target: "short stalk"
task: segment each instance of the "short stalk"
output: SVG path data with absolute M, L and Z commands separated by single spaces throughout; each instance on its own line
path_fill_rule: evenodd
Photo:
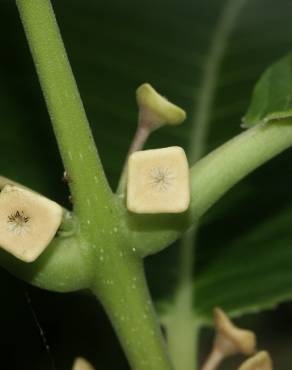
M 217 370 L 222 361 L 224 357 L 220 351 L 215 350 L 211 352 L 209 356 L 206 360 L 201 369 L 202 370 Z
M 142 150 L 151 132 L 150 128 L 146 125 L 140 122 L 138 125 L 136 132 L 133 139 L 126 157 L 125 163 L 122 170 L 121 175 L 117 189 L 117 193 L 120 197 L 121 196 L 123 195 L 126 187 L 127 173 L 127 165 L 129 156 L 133 153 L 137 151 Z
M 133 140 L 128 152 L 127 159 L 133 153 L 137 151 L 142 150 L 151 132 L 147 127 L 141 124 L 139 124 Z

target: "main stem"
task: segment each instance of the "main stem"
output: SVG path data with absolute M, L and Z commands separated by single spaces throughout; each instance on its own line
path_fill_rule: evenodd
M 173 309 L 170 315 L 167 327 L 169 351 L 176 370 L 192 370 L 196 369 L 196 352 L 197 346 L 198 326 L 195 320 L 193 310 L 193 275 L 195 251 L 197 237 L 198 225 L 197 223 L 187 231 L 182 240 L 180 249 L 181 253 L 179 265 L 179 278 L 176 297 Z M 217 24 L 207 60 L 203 76 L 200 94 L 195 115 L 193 121 L 188 152 L 188 157 L 191 164 L 195 163 L 205 154 L 205 150 L 210 122 L 210 118 L 216 87 L 219 69 L 223 59 L 229 37 L 236 18 L 245 0 L 229 0 L 225 6 Z
M 144 273 L 141 260 L 135 256 L 126 254 L 121 258 L 121 254 L 108 260 L 108 279 L 105 274 L 96 279 L 96 283 L 93 287 L 93 291 L 103 304 L 104 308 L 112 323 L 130 364 L 132 370 L 172 370 L 166 350 L 164 340 L 161 333 L 145 279 Z
M 63 160 L 72 192 L 75 212 L 80 225 L 80 243 L 79 248 L 82 252 L 82 260 L 86 261 L 85 268 L 90 271 L 91 288 L 96 296 L 100 299 L 112 322 L 133 370 L 171 370 L 171 366 L 164 347 L 164 342 L 155 315 L 144 278 L 141 259 L 135 253 L 136 249 L 129 250 L 128 243 L 120 229 L 121 222 L 115 199 L 106 180 L 71 68 L 66 53 L 51 4 L 49 0 L 16 0 L 17 4 L 31 50 Z
M 88 218 L 88 209 L 95 203 L 96 208 L 100 209 L 96 222 L 104 222 L 106 212 L 110 218 L 110 205 L 112 205 L 112 195 L 102 168 L 84 109 L 59 30 L 50 0 L 16 0 L 17 5 L 34 61 L 60 150 L 66 172 L 69 178 L 69 185 L 73 196 L 74 210 L 83 219 Z

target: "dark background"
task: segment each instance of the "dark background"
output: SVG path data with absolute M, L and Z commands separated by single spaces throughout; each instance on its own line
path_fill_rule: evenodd
M 225 2 L 221 0 L 139 0 L 83 0 L 59 0 L 53 2 L 67 49 L 106 172 L 112 186 L 116 185 L 126 152 L 135 128 L 137 115 L 134 92 L 138 85 L 146 81 L 188 111 L 189 120 L 178 129 L 166 128 L 154 134 L 148 144 L 150 148 L 172 145 L 187 146 L 190 124 L 197 100 L 203 68 L 217 20 Z M 10 370 L 37 369 L 66 370 L 71 368 L 74 357 L 81 354 L 86 357 L 99 369 L 124 370 L 128 367 L 109 324 L 98 303 L 88 294 L 58 294 L 39 290 L 19 281 L 0 269 L 0 333 L 1 369 Z M 0 173 L 24 184 L 69 207 L 67 188 L 61 180 L 63 169 L 55 140 L 14 1 L 0 0 Z M 249 101 L 252 88 L 259 76 L 268 65 L 292 49 L 292 5 L 290 0 L 249 0 L 236 23 L 221 70 L 211 120 L 212 128 L 208 142 L 208 152 L 241 131 L 239 125 Z M 252 226 L 292 205 L 291 189 L 292 179 L 291 150 L 272 161 L 240 183 L 211 210 L 206 217 L 199 236 L 197 271 L 203 270 L 222 246 L 246 233 Z M 268 349 L 274 358 L 277 370 L 291 369 L 292 358 L 289 353 L 291 346 L 292 313 L 290 303 L 285 303 L 276 309 L 257 315 L 248 315 L 241 319 L 241 324 L 258 331 L 260 347 Z M 151 289 L 157 301 L 171 295 L 175 274 L 174 257 L 178 248 L 175 244 L 169 250 L 147 260 Z M 210 331 L 206 330 L 203 336 L 201 358 L 210 345 Z M 52 354 L 48 355 L 40 333 L 39 324 L 44 332 Z M 236 369 L 231 363 L 221 369 Z

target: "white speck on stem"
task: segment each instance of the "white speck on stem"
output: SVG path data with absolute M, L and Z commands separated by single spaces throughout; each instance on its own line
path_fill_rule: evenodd
M 101 260 L 99 261 L 101 261 L 105 260 L 104 259 L 103 255 L 102 257 L 101 255 L 99 259 Z
M 132 249 L 133 252 L 136 252 L 136 248 L 134 246 Z
M 117 233 L 118 232 L 118 228 L 116 227 L 114 227 L 114 232 Z
M 79 155 L 80 159 L 84 160 L 83 159 L 83 155 L 80 151 Z
M 87 224 L 90 224 L 90 220 L 87 220 Z

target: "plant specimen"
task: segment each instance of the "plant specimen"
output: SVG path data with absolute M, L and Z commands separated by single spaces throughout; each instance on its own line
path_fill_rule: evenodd
M 191 146 L 187 152 L 191 170 L 186 172 L 186 162 L 182 161 L 178 168 L 183 168 L 183 194 L 183 206 L 173 208 L 171 215 L 168 209 L 160 207 L 148 210 L 138 207 L 138 212 L 151 214 L 136 214 L 137 208 L 133 204 L 137 199 L 137 195 L 126 194 L 126 184 L 136 184 L 136 175 L 131 173 L 131 161 L 141 155 L 147 155 L 147 151 L 141 151 L 149 134 L 163 124 L 177 125 L 185 119 L 185 112 L 163 98 L 148 84 L 142 85 L 137 91 L 139 118 L 137 133 L 130 148 L 127 162 L 124 167 L 117 193 L 113 192 L 105 175 L 56 21 L 50 0 L 16 0 L 17 5 L 34 60 L 60 151 L 73 202 L 73 212 L 65 211 L 59 206 L 55 208 L 58 218 L 46 239 L 52 239 L 60 225 L 60 230 L 49 244 L 39 244 L 45 251 L 32 263 L 23 263 L 6 254 L 1 255 L 1 265 L 26 281 L 41 288 L 59 292 L 68 292 L 86 289 L 96 296 L 103 306 L 119 339 L 132 369 L 137 370 L 190 370 L 196 368 L 197 337 L 201 327 L 210 323 L 210 311 L 215 306 L 211 294 L 195 303 L 195 315 L 193 308 L 193 252 L 199 220 L 223 195 L 242 179 L 254 170 L 292 145 L 290 85 L 286 83 L 291 67 L 291 55 L 287 56 L 274 65 L 263 75 L 255 89 L 251 105 L 244 119 L 244 126 L 249 128 L 205 156 L 204 142 L 209 120 L 208 113 L 212 104 L 218 67 L 223 57 L 226 41 L 244 1 L 228 1 L 218 23 L 218 30 L 211 45 L 198 106 L 193 129 Z M 144 274 L 143 258 L 163 250 L 178 238 L 182 238 L 180 258 L 182 262 L 172 306 L 158 318 L 151 299 Z M 151 158 L 146 186 L 159 197 L 164 196 L 172 187 L 178 178 L 172 164 L 156 164 Z M 9 232 L 18 237 L 27 237 L 36 216 L 24 207 L 17 206 L 5 211 L 5 233 Z M 269 303 L 253 300 L 245 310 L 252 309 L 252 305 L 266 307 Z M 170 151 L 172 155 L 183 154 L 181 149 L 167 148 L 154 151 Z M 196 289 L 212 283 L 212 277 L 202 280 Z M 33 192 L 19 188 L 18 192 L 32 196 Z M 231 306 L 230 313 L 242 313 L 239 308 Z M 3 182 L 1 198 L 5 196 L 7 183 Z M 160 324 L 165 328 L 166 340 L 161 333 Z M 280 293 L 272 302 L 281 300 Z M 244 352 L 251 353 L 252 344 Z M 228 308 L 231 304 L 223 301 L 223 305 Z M 228 270 L 223 268 L 219 272 L 223 274 Z M 222 311 L 216 311 L 222 320 Z M 219 260 L 214 269 L 221 267 Z

